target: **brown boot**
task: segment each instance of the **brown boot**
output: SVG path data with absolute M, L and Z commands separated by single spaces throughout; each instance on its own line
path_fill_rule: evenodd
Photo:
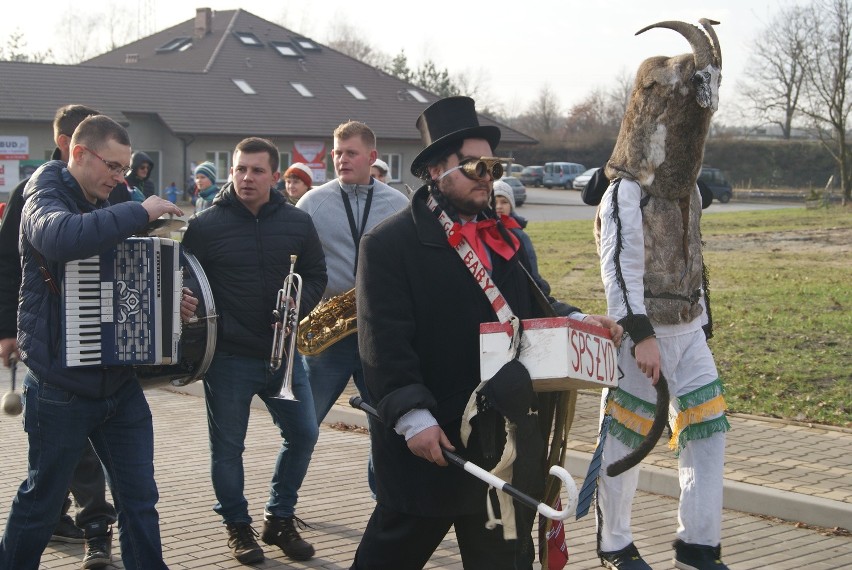
M 228 546 L 231 550 L 232 554 L 236 560 L 244 564 L 252 564 L 260 562 L 264 560 L 264 555 L 262 549 L 256 541 L 258 534 L 249 523 L 229 523 L 226 525 L 228 536 Z
M 289 558 L 299 561 L 309 560 L 314 556 L 315 550 L 311 544 L 302 539 L 296 527 L 296 522 L 303 528 L 307 525 L 295 516 L 283 518 L 267 516 L 265 520 L 261 539 L 268 545 L 278 546 Z

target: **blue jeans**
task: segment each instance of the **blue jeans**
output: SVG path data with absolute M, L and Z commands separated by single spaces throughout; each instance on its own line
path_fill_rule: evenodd
M 105 491 L 105 481 L 103 468 L 98 457 L 90 443 L 85 449 L 73 473 L 70 485 L 70 490 L 78 506 L 75 523 L 80 529 L 91 523 L 110 525 L 116 521 L 116 512 L 113 506 L 106 500 Z M 65 502 L 70 505 L 70 497 Z
M 159 497 L 154 477 L 152 415 L 138 382 L 127 382 L 111 397 L 96 399 L 84 398 L 38 379 L 29 372 L 24 381 L 24 428 L 28 435 L 28 477 L 21 485 L 13 502 L 0 547 L 0 569 L 35 569 L 57 523 L 75 466 L 90 440 L 104 466 L 118 514 L 122 560 L 127 569 L 165 569 L 160 538 L 158 514 L 155 507 Z
M 330 346 L 318 355 L 312 356 L 303 356 L 314 400 L 317 420 L 320 424 L 344 390 L 352 377 L 362 398 L 369 404 L 370 400 L 366 388 L 358 346 L 358 338 L 356 332 Z
M 299 490 L 306 474 L 319 433 L 312 396 L 301 359 L 294 357 L 292 386 L 296 401 L 273 398 L 267 395 L 277 393 L 282 383 L 284 367 L 273 373 L 269 371 L 267 360 L 216 352 L 204 380 L 211 455 L 211 477 L 217 500 L 213 510 L 222 517 L 224 523 L 252 523 L 244 493 L 244 470 L 242 457 L 253 395 L 258 395 L 265 404 L 283 439 L 272 478 L 266 513 L 276 517 L 289 517 L 294 515 Z
M 367 403 L 372 403 L 366 388 L 362 365 L 360 358 L 357 332 L 337 342 L 315 356 L 303 356 L 315 405 L 317 422 L 321 423 L 337 400 L 343 392 L 351 377 L 363 400 Z M 375 485 L 371 455 L 368 458 L 368 485 L 375 498 Z

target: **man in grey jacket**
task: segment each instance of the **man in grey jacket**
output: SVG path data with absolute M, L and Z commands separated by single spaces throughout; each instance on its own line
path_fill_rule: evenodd
M 325 300 L 345 293 L 354 287 L 358 253 L 358 244 L 363 234 L 394 213 L 405 208 L 409 201 L 402 193 L 371 176 L 371 167 L 377 158 L 375 133 L 365 124 L 354 120 L 339 125 L 335 130 L 332 157 L 337 178 L 305 194 L 297 203 L 297 207 L 309 213 L 316 227 L 325 254 L 328 276 L 328 284 L 324 293 Z M 370 402 L 365 387 L 356 333 L 338 341 L 317 355 L 304 357 L 315 405 L 317 420 L 321 423 L 352 377 L 362 397 Z

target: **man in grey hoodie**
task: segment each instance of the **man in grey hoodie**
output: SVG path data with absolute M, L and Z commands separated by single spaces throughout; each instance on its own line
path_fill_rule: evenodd
M 305 194 L 295 205 L 310 214 L 319 235 L 325 255 L 328 275 L 328 282 L 323 298 L 327 299 L 345 293 L 354 287 L 358 253 L 358 243 L 363 234 L 394 213 L 408 206 L 408 198 L 397 190 L 371 176 L 371 167 L 377 158 L 375 133 L 365 124 L 354 120 L 338 125 L 333 134 L 334 144 L 332 156 L 337 178 Z M 352 377 L 364 401 L 370 401 L 365 387 L 356 333 L 338 341 L 315 356 L 303 356 L 314 398 L 317 420 L 321 423 Z

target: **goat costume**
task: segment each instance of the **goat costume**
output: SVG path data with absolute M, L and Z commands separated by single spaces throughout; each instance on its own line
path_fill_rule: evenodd
M 661 56 L 646 59 L 640 66 L 614 151 L 604 170 L 611 182 L 597 211 L 595 230 L 609 314 L 623 325 L 630 338 L 623 342 L 618 359 L 622 376 L 617 390 L 603 396 L 602 411 L 612 417 L 604 446 L 597 506 L 598 554 L 611 554 L 631 546 L 630 513 L 639 475 L 636 467 L 617 477 L 604 476 L 605 468 L 636 448 L 651 426 L 656 398 L 650 379 L 638 368 L 632 349 L 646 338 L 656 336 L 659 347 L 661 372 L 669 381 L 673 436 L 670 445 L 678 453 L 681 493 L 676 546 L 714 550 L 718 562 L 721 531 L 722 492 L 725 433 L 728 429 L 720 379 L 706 341 L 710 333 L 709 308 L 700 234 L 701 196 L 696 184 L 711 116 L 717 108 L 722 55 L 712 21 L 701 19 L 702 28 L 680 22 L 659 22 L 637 33 L 656 27 L 674 29 L 688 40 L 694 53 L 668 58 Z

